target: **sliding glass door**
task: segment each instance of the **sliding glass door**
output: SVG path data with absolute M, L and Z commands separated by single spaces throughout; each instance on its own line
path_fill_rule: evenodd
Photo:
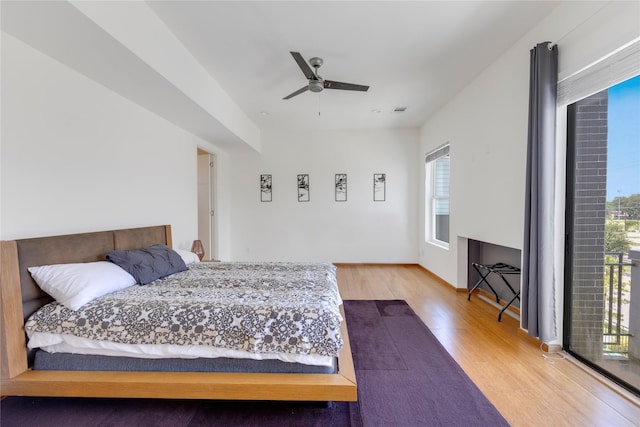
M 567 179 L 565 289 L 564 346 L 566 351 L 605 374 L 631 391 L 640 395 L 640 75 L 573 103 L 567 106 Z

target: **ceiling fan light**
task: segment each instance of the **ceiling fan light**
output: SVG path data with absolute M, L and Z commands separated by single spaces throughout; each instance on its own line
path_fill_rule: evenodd
M 322 91 L 324 86 L 323 82 L 319 81 L 315 80 L 317 81 L 310 81 L 309 84 L 309 90 L 312 92 L 320 92 Z

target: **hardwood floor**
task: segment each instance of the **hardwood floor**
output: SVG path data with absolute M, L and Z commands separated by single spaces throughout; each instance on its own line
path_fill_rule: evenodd
M 509 422 L 512 426 L 640 426 L 640 406 L 637 399 L 625 398 L 572 361 L 543 357 L 544 352 L 520 330 L 518 321 L 506 315 L 497 323 L 497 309 L 476 297 L 468 301 L 466 293 L 458 292 L 418 265 L 379 265 L 337 264 L 338 281 L 343 299 L 405 299 L 474 382 Z

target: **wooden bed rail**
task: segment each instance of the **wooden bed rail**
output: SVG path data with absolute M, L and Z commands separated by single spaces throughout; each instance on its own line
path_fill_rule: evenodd
M 28 370 L 27 363 L 26 342 L 24 328 L 22 301 L 18 263 L 17 245 L 15 241 L 0 241 L 0 248 L 0 336 L 1 347 L 0 352 L 0 374 L 2 379 L 13 378 Z M 3 386 L 0 393 L 5 394 Z
M 26 396 L 139 398 L 208 399 L 241 400 L 337 401 L 357 401 L 357 390 L 354 367 L 352 361 L 350 344 L 346 332 L 346 325 L 343 321 L 343 335 L 345 343 L 339 358 L 339 374 L 235 373 L 159 372 L 89 371 L 44 371 L 26 370 L 16 376 L 10 378 L 2 377 L 1 395 Z

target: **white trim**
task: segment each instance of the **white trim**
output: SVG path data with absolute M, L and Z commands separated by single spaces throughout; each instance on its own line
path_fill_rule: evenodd
M 445 249 L 449 249 L 450 242 L 441 241 L 435 237 L 436 222 L 435 211 L 435 199 L 445 199 L 450 201 L 450 191 L 446 197 L 440 196 L 435 196 L 434 186 L 436 181 L 435 174 L 435 162 L 439 159 L 450 155 L 450 146 L 448 143 L 428 153 L 425 157 L 425 216 L 424 220 L 425 226 L 425 231 L 424 242 Z M 450 204 L 449 202 L 449 218 L 451 217 Z M 449 232 L 449 240 L 452 239 Z M 450 171 L 449 178 L 450 180 Z M 449 231 L 450 233 L 450 224 Z
M 558 89 L 557 106 L 564 106 L 585 98 L 638 75 L 640 74 L 640 36 L 607 55 L 558 82 Z
M 440 157 L 442 157 L 448 154 L 449 154 L 450 150 L 449 144 L 446 144 L 426 154 L 425 158 L 425 162 L 430 162 L 435 160 Z

